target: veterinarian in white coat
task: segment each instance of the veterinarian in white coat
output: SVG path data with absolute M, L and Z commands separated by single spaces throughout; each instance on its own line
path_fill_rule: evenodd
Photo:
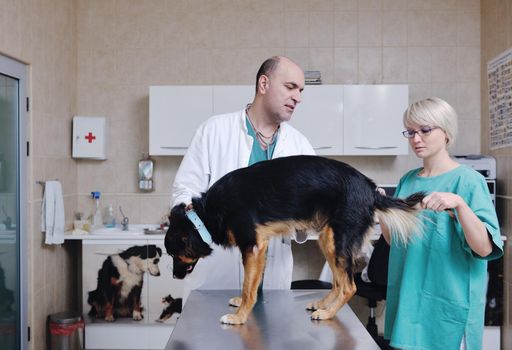
M 295 107 L 301 100 L 301 93 L 304 87 L 304 74 L 298 65 L 284 57 L 272 57 L 264 62 L 258 71 L 257 78 L 256 95 L 252 103 L 246 109 L 233 113 L 211 117 L 199 127 L 178 170 L 172 189 L 171 207 L 181 203 L 190 204 L 192 197 L 198 196 L 209 188 L 220 178 L 229 172 L 249 165 L 261 160 L 303 154 L 315 154 L 312 146 L 301 133 L 285 122 L 290 119 Z M 240 289 L 243 281 L 243 268 L 238 248 L 227 249 L 213 244 L 213 254 L 199 260 L 194 270 L 184 281 L 185 288 L 183 297 L 185 301 L 192 289 Z M 269 244 L 263 284 L 263 289 L 289 289 L 292 277 L 293 261 L 290 244 L 279 238 L 274 238 Z

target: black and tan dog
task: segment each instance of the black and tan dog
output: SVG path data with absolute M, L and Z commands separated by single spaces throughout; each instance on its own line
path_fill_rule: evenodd
M 214 243 L 227 247 L 238 246 L 242 254 L 244 269 L 242 296 L 230 299 L 230 304 L 239 307 L 236 313 L 223 316 L 221 322 L 229 324 L 243 324 L 254 306 L 265 263 L 265 254 L 270 237 L 278 235 L 288 235 L 298 230 L 313 231 L 319 233 L 319 245 L 333 272 L 334 281 L 332 290 L 323 299 L 306 306 L 313 311 L 311 318 L 319 320 L 330 319 L 354 295 L 356 288 L 353 278 L 354 260 L 366 237 L 372 231 L 376 217 L 387 225 L 400 241 L 407 242 L 411 234 L 421 226 L 416 215 L 425 193 L 417 193 L 404 200 L 383 196 L 377 191 L 374 182 L 347 164 L 326 158 L 311 156 L 293 156 L 262 162 L 249 167 L 236 170 L 219 179 L 210 189 L 199 198 L 193 198 L 191 205 L 180 204 L 171 209 L 170 226 L 165 239 L 166 250 L 173 258 L 173 273 L 175 278 L 183 278 L 192 271 L 199 258 L 207 256 L 211 253 L 208 231 Z

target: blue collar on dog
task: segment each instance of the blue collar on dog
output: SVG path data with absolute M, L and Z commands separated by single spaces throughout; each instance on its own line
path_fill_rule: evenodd
M 212 238 L 206 227 L 197 214 L 193 209 L 186 211 L 186 215 L 188 218 L 193 224 L 196 230 L 197 230 L 201 237 L 204 242 L 210 245 L 212 242 Z

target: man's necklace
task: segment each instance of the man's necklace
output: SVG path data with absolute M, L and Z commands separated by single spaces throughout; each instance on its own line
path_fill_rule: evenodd
M 275 141 L 277 137 L 279 129 L 279 126 L 275 129 L 272 135 L 268 136 L 265 135 L 258 130 L 252 122 L 250 117 L 249 116 L 248 110 L 249 108 L 246 109 L 246 114 L 250 124 L 255 132 L 256 136 L 257 139 L 263 149 L 263 150 L 267 150 Z

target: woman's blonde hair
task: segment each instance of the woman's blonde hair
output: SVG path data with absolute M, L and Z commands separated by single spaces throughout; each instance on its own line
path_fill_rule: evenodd
M 457 115 L 452 106 L 442 99 L 435 97 L 431 97 L 412 103 L 405 112 L 403 118 L 403 122 L 405 127 L 412 125 L 427 126 L 433 126 L 438 127 L 444 131 L 447 136 L 447 147 L 452 146 L 455 142 L 458 130 Z

